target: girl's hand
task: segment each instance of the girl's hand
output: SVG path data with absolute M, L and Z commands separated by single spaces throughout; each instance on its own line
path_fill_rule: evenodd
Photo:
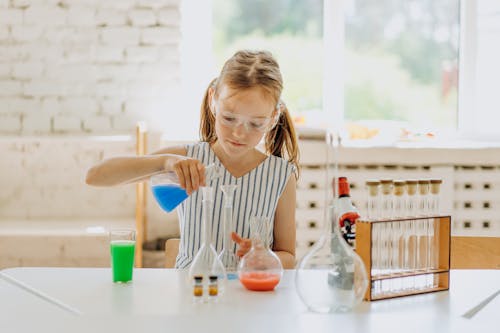
M 178 156 L 175 157 L 171 156 L 166 160 L 165 165 L 165 169 L 174 171 L 177 175 L 179 179 L 179 183 L 182 188 L 185 189 L 188 195 L 191 195 L 193 191 L 197 191 L 200 186 L 205 186 L 205 166 L 199 160 L 190 158 L 186 158 Z
M 252 241 L 249 239 L 240 237 L 237 233 L 233 232 L 232 231 L 231 236 L 231 237 L 234 242 L 238 244 L 238 249 L 236 253 L 237 257 L 242 257 L 248 252 L 249 252 L 252 246 Z

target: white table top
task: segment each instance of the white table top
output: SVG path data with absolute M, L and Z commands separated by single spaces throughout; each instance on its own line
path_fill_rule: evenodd
M 372 302 L 364 302 L 351 312 L 340 314 L 311 314 L 300 300 L 295 290 L 293 270 L 286 271 L 282 280 L 274 292 L 249 292 L 237 280 L 229 281 L 226 292 L 216 304 L 192 304 L 191 290 L 186 283 L 186 271 L 163 269 L 135 269 L 132 284 L 112 284 L 110 268 L 14 268 L 0 271 L 0 314 L 7 322 L 12 331 L 18 332 L 31 331 L 36 327 L 37 332 L 67 330 L 68 325 L 80 331 L 112 331 L 134 332 L 152 329 L 165 331 L 169 328 L 177 328 L 172 331 L 241 332 L 269 331 L 284 332 L 332 332 L 335 327 L 341 327 L 340 332 L 385 332 L 396 330 L 431 332 L 459 332 L 463 331 L 500 332 L 500 296 L 471 319 L 466 319 L 460 316 L 500 287 L 500 270 L 464 270 L 451 272 L 450 291 L 439 292 Z

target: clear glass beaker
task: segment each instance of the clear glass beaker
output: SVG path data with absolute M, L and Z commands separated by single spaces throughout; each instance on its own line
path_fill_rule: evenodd
M 270 220 L 268 217 L 254 216 L 250 218 L 250 227 L 252 244 L 252 248 L 248 253 L 244 255 L 240 262 L 238 269 L 238 274 L 240 282 L 249 290 L 256 291 L 270 291 L 274 289 L 281 279 L 283 272 L 283 268 L 280 260 L 275 253 L 272 252 L 269 247 L 270 229 Z
M 160 207 L 167 212 L 171 212 L 173 210 L 188 197 L 187 191 L 180 186 L 178 177 L 176 173 L 172 171 L 167 172 L 151 176 L 150 180 L 152 193 Z M 206 183 L 222 175 L 222 169 L 219 165 L 211 164 L 205 168 Z
M 239 260 L 235 253 L 235 248 L 234 243 L 231 237 L 231 233 L 235 230 L 233 223 L 233 195 L 238 185 L 221 185 L 220 187 L 224 195 L 223 216 L 223 247 L 218 256 L 225 268 L 228 280 L 232 280 L 237 278 L 237 271 Z

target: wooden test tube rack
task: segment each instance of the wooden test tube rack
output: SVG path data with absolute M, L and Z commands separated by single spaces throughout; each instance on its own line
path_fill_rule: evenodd
M 369 283 L 364 299 L 370 301 L 392 298 L 425 293 L 447 290 L 449 289 L 450 251 L 451 229 L 451 216 L 427 216 L 421 217 L 371 221 L 361 220 L 356 220 L 356 251 L 363 261 L 367 271 Z M 374 225 L 380 223 L 386 223 L 410 221 L 415 221 L 416 224 L 430 219 L 434 219 L 434 245 L 438 248 L 437 265 L 437 269 L 417 270 L 419 269 L 397 273 L 373 276 L 372 274 Z M 373 285 L 378 281 L 405 278 L 410 278 L 432 274 L 437 282 L 437 286 L 423 288 L 412 290 L 400 290 L 391 294 L 379 295 L 372 295 Z

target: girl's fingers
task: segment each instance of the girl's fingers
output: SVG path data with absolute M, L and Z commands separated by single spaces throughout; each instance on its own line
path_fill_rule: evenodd
M 251 248 L 251 240 L 249 239 L 244 238 L 240 237 L 237 233 L 233 232 L 231 234 L 232 240 L 238 244 L 238 251 L 237 249 L 236 254 L 239 258 L 240 257 L 244 256 Z
M 243 256 L 250 251 L 251 247 L 252 246 L 240 246 L 236 253 L 237 255 L 237 256 L 241 257 Z
M 244 249 L 248 249 L 248 251 L 251 247 L 251 240 L 249 239 L 243 239 L 240 244 L 240 248 Z
M 199 174 L 197 166 L 194 164 L 189 164 L 189 168 L 191 177 L 191 183 L 193 191 L 198 189 L 200 185 Z
M 240 247 L 246 248 L 250 248 L 251 246 L 251 240 L 246 238 L 243 238 L 236 233 L 237 232 L 232 232 L 231 235 L 233 241 L 237 243 Z
M 174 170 L 178 177 L 179 181 L 179 183 L 180 187 L 186 189 L 186 185 L 185 178 L 186 178 L 180 165 L 178 164 L 177 163 L 174 167 Z
M 179 184 L 182 188 L 186 190 L 187 194 L 190 195 L 201 186 L 205 186 L 205 167 L 199 160 L 188 158 L 178 158 L 175 162 L 169 159 L 165 163 L 165 168 L 172 170 L 176 173 L 179 179 Z M 172 168 L 168 167 L 172 164 Z
M 189 165 L 185 163 L 182 163 L 181 166 L 184 177 L 185 183 L 185 188 L 188 195 L 190 195 L 192 192 L 192 185 L 190 173 Z
M 238 244 L 240 243 L 242 239 L 237 233 L 233 231 L 231 234 L 231 236 L 232 240 Z
M 199 177 L 200 186 L 206 186 L 205 171 L 205 167 L 202 163 L 198 163 L 197 166 Z

